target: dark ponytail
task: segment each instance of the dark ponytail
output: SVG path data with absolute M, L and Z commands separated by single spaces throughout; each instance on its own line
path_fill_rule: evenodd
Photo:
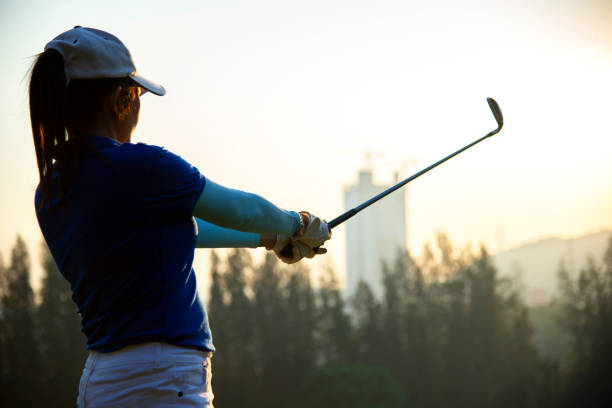
M 67 139 L 65 123 L 66 101 L 67 86 L 62 56 L 55 50 L 49 49 L 38 55 L 32 68 L 29 89 L 30 114 L 33 137 L 39 173 L 40 186 L 43 202 L 49 197 L 51 188 L 51 172 L 53 164 L 57 166 L 60 197 L 65 196 L 63 173 L 64 161 L 57 155 L 64 150 Z
M 29 89 L 30 114 L 33 138 L 39 172 L 41 200 L 38 205 L 42 206 L 47 201 L 51 202 L 54 195 L 59 194 L 59 203 L 65 203 L 67 182 L 75 170 L 81 154 L 84 150 L 90 150 L 108 161 L 105 157 L 92 146 L 88 138 L 87 129 L 97 118 L 105 95 L 120 85 L 123 89 L 119 99 L 120 118 L 124 117 L 135 107 L 138 92 L 136 83 L 127 78 L 72 79 L 67 86 L 63 57 L 54 49 L 48 49 L 37 56 L 32 68 Z

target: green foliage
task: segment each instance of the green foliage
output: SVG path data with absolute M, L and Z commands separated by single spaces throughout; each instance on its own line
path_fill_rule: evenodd
M 571 371 L 567 379 L 567 384 L 563 405 L 570 406 L 582 405 L 594 407 L 612 406 L 612 370 L 612 323 L 612 237 L 610 237 L 608 247 L 604 255 L 602 266 L 590 259 L 586 268 L 581 271 L 575 281 L 561 265 L 559 273 L 560 286 L 562 294 L 561 303 L 563 309 L 561 322 L 572 336 Z
M 11 260 L 9 266 L 3 269 L 3 284 L 6 285 L 2 291 L 1 307 L 2 325 L 2 363 L 0 385 L 0 401 L 2 406 L 31 406 L 35 404 L 41 388 L 38 380 L 41 364 L 36 332 L 34 296 L 30 283 L 30 267 L 28 251 L 22 238 L 18 236 L 11 253 Z
M 346 363 L 357 358 L 356 341 L 353 329 L 352 329 L 350 316 L 347 311 L 347 307 L 342 296 L 341 290 L 336 276 L 334 272 L 331 268 L 326 268 L 323 272 L 319 285 L 318 293 L 319 305 L 317 313 L 316 323 L 318 330 L 318 337 L 317 348 L 320 352 L 319 359 L 324 362 L 329 362 L 333 361 Z
M 242 406 L 234 399 L 223 396 L 221 392 L 253 396 L 253 405 L 272 407 L 315 406 L 402 406 L 404 400 L 417 407 L 454 406 L 476 407 L 553 406 L 558 392 L 558 369 L 540 358 L 533 342 L 533 331 L 527 312 L 510 282 L 500 279 L 484 248 L 477 257 L 469 251 L 456 251 L 446 236 L 440 234 L 436 250 L 429 248 L 420 264 L 401 251 L 392 265 L 383 266 L 384 297 L 378 300 L 364 281 L 359 284 L 349 314 L 332 271 L 325 271 L 319 288 L 311 288 L 308 271 L 300 267 L 284 267 L 270 254 L 258 268 L 240 263 L 244 269 L 252 272 L 252 279 L 239 278 L 233 267 L 235 252 L 228 259 L 228 272 L 220 275 L 213 270 L 210 311 L 214 323 L 216 312 L 228 320 L 213 327 L 218 348 L 215 370 L 222 372 L 236 341 L 227 334 L 237 332 L 241 324 L 251 325 L 249 343 L 242 346 L 253 353 L 232 355 L 233 365 L 242 375 L 253 366 L 255 371 L 251 380 L 237 383 L 235 378 L 217 376 L 215 382 L 220 405 L 232 407 Z M 232 309 L 234 298 L 239 298 L 242 306 Z M 250 313 L 249 323 L 240 317 Z
M 72 406 L 76 400 L 79 382 L 86 355 L 86 337 L 80 333 L 80 317 L 77 312 L 77 308 L 71 298 L 70 284 L 64 279 L 57 267 L 46 245 L 42 244 L 41 249 L 44 272 L 43 284 L 41 292 L 42 300 L 38 308 L 38 324 L 40 331 L 39 347 L 41 354 L 43 367 L 39 378 L 43 388 L 46 407 L 61 407 Z
M 256 355 L 259 361 L 257 368 L 257 373 L 252 382 L 256 390 L 255 406 L 281 407 L 284 403 L 283 393 L 292 385 L 288 375 L 287 364 L 290 347 L 290 334 L 285 295 L 286 277 L 280 269 L 275 257 L 272 253 L 268 253 L 263 264 L 254 270 L 253 291 L 253 303 L 254 307 L 253 318 L 255 334 L 254 341 Z M 277 398 L 271 399 L 269 395 L 277 395 Z M 223 350 L 223 344 L 218 345 Z
M 561 367 L 566 367 L 569 362 L 570 335 L 563 329 L 558 320 L 561 313 L 560 306 L 555 302 L 544 305 L 529 308 L 529 317 L 535 329 L 534 336 L 534 341 L 537 348 L 542 357 L 551 360 L 557 361 Z
M 255 397 L 252 382 L 255 376 L 254 345 L 253 307 L 247 293 L 249 286 L 247 273 L 250 269 L 251 261 L 248 251 L 241 249 L 237 249 L 232 251 L 227 260 L 227 269 L 222 275 L 218 269 L 219 265 L 218 259 L 213 254 L 212 283 L 212 292 L 210 309 L 211 315 L 211 325 L 216 343 L 222 345 L 215 356 L 215 380 L 218 405 L 223 406 L 245 406 Z
M 0 406 L 35 406 L 58 407 L 73 406 L 76 400 L 79 380 L 86 355 L 84 337 L 80 332 L 79 318 L 72 300 L 69 285 L 60 274 L 45 245 L 41 245 L 44 274 L 40 305 L 35 304 L 33 291 L 30 285 L 30 268 L 28 252 L 23 240 L 19 236 L 11 253 L 11 263 L 7 268 L 0 264 L 0 296 L 1 300 L 0 321 Z
M 391 408 L 405 406 L 405 397 L 401 386 L 384 368 L 357 364 L 346 364 L 334 363 L 325 366 L 312 373 L 302 386 L 294 406 L 298 407 L 368 408 L 372 407 L 383 408 Z

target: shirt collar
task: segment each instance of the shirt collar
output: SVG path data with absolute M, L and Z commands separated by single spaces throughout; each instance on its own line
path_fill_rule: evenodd
M 121 144 L 115 140 L 102 136 L 94 135 L 90 135 L 89 137 L 94 146 L 99 147 L 103 147 L 118 146 Z

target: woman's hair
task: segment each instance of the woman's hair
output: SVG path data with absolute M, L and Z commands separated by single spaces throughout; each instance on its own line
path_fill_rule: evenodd
M 72 79 L 67 87 L 63 59 L 60 53 L 52 49 L 48 49 L 36 57 L 32 67 L 29 88 L 30 119 L 39 172 L 41 200 L 40 205 L 47 200 L 51 201 L 51 195 L 59 194 L 59 202 L 64 202 L 66 195 L 66 182 L 76 169 L 81 153 L 85 150 L 95 150 L 88 140 L 86 130 L 96 120 L 102 105 L 104 97 L 118 86 L 123 86 L 118 102 L 119 118 L 124 119 L 135 106 L 137 95 L 137 86 L 130 78 Z M 52 186 L 52 173 L 57 177 L 57 192 Z

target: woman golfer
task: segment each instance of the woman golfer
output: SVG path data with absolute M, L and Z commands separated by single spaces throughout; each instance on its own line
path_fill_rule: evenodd
M 89 353 L 79 386 L 78 407 L 144 406 L 149 407 L 212 407 L 210 358 L 214 349 L 206 312 L 198 296 L 192 263 L 195 247 L 267 247 L 288 264 L 326 251 L 318 248 L 331 237 L 326 223 L 310 213 L 283 211 L 259 196 L 227 188 L 211 181 L 180 157 L 160 147 L 131 142 L 131 135 L 137 123 L 142 92 L 164 95 L 164 88 L 138 75 L 129 51 L 114 35 L 96 29 L 76 27 L 50 41 L 33 65 L 29 88 L 31 122 L 40 180 L 35 199 L 36 212 L 41 230 L 61 273 L 70 282 L 73 299 L 78 307 Z

